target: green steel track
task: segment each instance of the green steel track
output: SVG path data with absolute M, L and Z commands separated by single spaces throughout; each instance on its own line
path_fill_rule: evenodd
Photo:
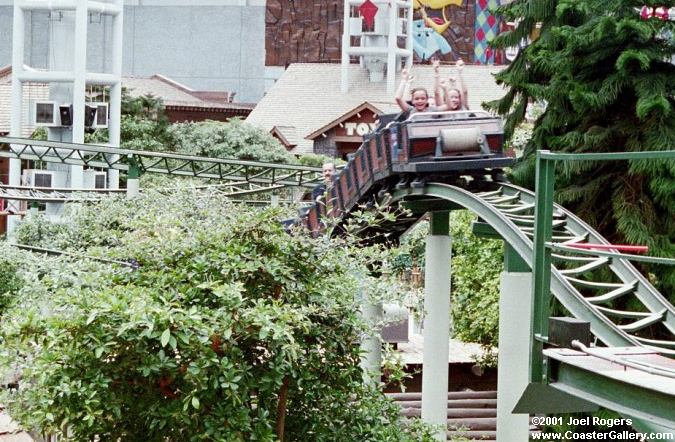
M 562 253 L 554 255 L 555 262 L 552 268 L 551 292 L 574 317 L 589 322 L 594 335 L 608 346 L 642 346 L 670 355 L 675 355 L 675 308 L 626 260 L 583 254 Z M 495 230 L 518 254 L 529 267 L 533 266 L 534 193 L 510 184 L 494 183 L 494 190 L 472 192 L 459 187 L 440 183 L 429 183 L 423 188 L 398 190 L 393 193 L 391 204 L 401 201 L 433 198 L 461 206 L 475 213 Z M 578 243 L 610 244 L 602 236 L 572 213 L 555 205 L 553 242 L 563 244 Z M 612 302 L 620 298 L 634 298 L 626 304 L 636 306 L 635 311 L 617 310 L 611 307 Z M 651 327 L 659 327 L 674 339 L 669 340 L 653 339 L 646 333 Z M 592 277 L 599 272 L 611 273 L 615 283 L 595 282 Z
M 321 168 L 306 166 L 193 156 L 160 152 L 152 152 L 110 147 L 90 144 L 78 144 L 47 141 L 38 141 L 20 138 L 0 137 L 0 144 L 5 143 L 10 146 L 10 150 L 0 150 L 0 157 L 15 159 L 47 162 L 119 170 L 128 172 L 131 168 L 136 168 L 142 173 L 148 172 L 190 177 L 234 181 L 272 186 L 291 186 L 312 188 L 321 181 Z

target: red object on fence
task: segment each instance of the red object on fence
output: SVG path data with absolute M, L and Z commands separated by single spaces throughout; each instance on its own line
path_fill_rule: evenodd
M 649 249 L 648 246 L 628 245 L 604 244 L 577 243 L 576 243 L 564 244 L 564 245 L 570 247 L 583 249 L 612 250 L 616 250 L 624 252 L 639 253 L 647 253 Z

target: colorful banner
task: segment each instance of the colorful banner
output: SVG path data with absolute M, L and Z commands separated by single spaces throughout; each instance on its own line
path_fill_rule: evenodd
M 498 35 L 499 31 L 500 21 L 497 17 L 490 13 L 490 9 L 498 7 L 500 3 L 499 0 L 476 0 L 476 4 L 475 8 L 476 14 L 475 24 L 474 55 L 475 63 L 480 64 L 494 64 L 494 51 L 488 47 L 488 42 Z

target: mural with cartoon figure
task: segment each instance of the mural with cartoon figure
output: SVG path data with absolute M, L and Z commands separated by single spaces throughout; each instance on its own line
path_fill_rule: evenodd
M 433 56 L 443 61 L 456 61 L 461 58 L 468 64 L 498 64 L 508 62 L 501 53 L 495 53 L 486 45 L 505 25 L 491 11 L 506 0 L 413 0 L 414 13 L 413 44 L 415 56 L 418 60 L 428 60 Z M 266 66 L 286 66 L 291 63 L 304 62 L 339 62 L 341 58 L 341 40 L 344 0 L 266 0 Z M 360 1 L 353 6 L 361 6 Z
M 450 61 L 462 58 L 471 60 L 471 48 L 465 44 L 474 39 L 466 32 L 473 27 L 472 13 L 474 0 L 413 0 L 414 17 L 413 26 L 413 49 L 416 57 L 421 60 L 428 60 L 432 57 Z
M 492 14 L 492 10 L 501 4 L 499 0 L 413 0 L 413 6 L 415 13 L 413 47 L 416 57 L 422 60 L 429 60 L 432 56 L 448 61 L 462 59 L 472 63 L 485 64 L 498 63 L 503 61 L 494 55 L 488 46 L 488 42 L 498 34 L 500 26 L 498 18 Z

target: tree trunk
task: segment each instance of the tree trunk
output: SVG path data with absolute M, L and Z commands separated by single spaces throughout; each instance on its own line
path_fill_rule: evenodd
M 277 434 L 278 441 L 283 442 L 284 440 L 284 435 L 286 411 L 287 396 L 288 392 L 289 378 L 285 377 L 280 388 L 279 395 L 277 410 L 276 435 Z

